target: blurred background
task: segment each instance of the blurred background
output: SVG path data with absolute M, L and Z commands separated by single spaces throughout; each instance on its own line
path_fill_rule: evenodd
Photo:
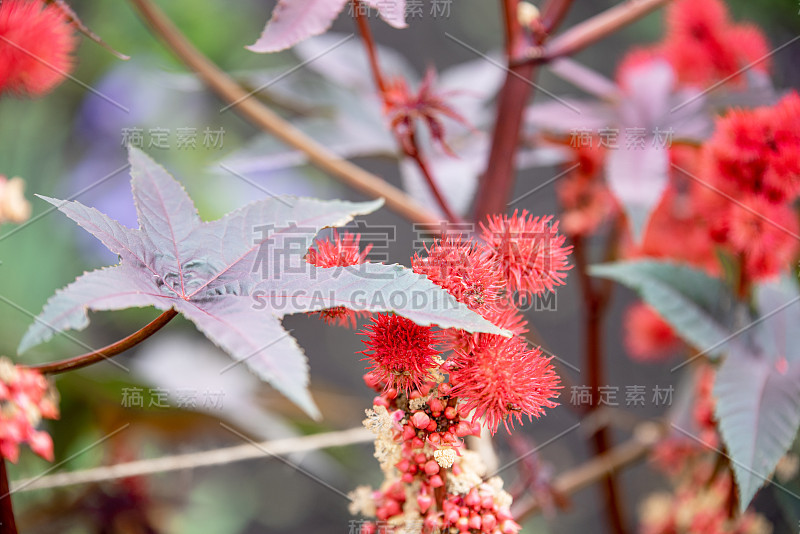
M 0 99 L 0 174 L 24 177 L 34 214 L 26 225 L 0 225 L 0 325 L 0 353 L 26 363 L 56 360 L 84 352 L 83 347 L 62 336 L 17 358 L 15 346 L 48 297 L 84 271 L 115 263 L 116 257 L 34 194 L 76 199 L 132 226 L 136 224 L 123 143 L 141 134 L 142 148 L 180 179 L 207 221 L 269 193 L 360 200 L 364 198 L 302 162 L 227 109 L 154 38 L 126 2 L 72 0 L 70 4 L 88 26 L 131 59 L 123 62 L 86 39 L 81 39 L 74 76 L 41 100 Z M 358 426 L 373 396 L 362 380 L 361 343 L 355 331 L 326 325 L 314 317 L 296 316 L 285 321 L 310 359 L 312 393 L 324 414 L 322 421 L 314 423 L 282 397 L 241 368 L 219 376 L 230 360 L 180 317 L 151 339 L 118 358 L 131 372 L 107 363 L 57 377 L 62 419 L 46 424 L 55 441 L 57 472 L 242 444 L 242 438 L 220 426 L 220 420 L 256 441 Z M 306 473 L 271 458 L 103 483 L 17 493 L 14 500 L 23 533 L 284 533 L 349 532 L 351 518 L 343 494 L 362 484 L 378 485 L 382 477 L 370 443 L 289 456 Z M 337 148 L 393 183 L 413 188 L 416 179 L 396 164 L 391 136 L 383 132 L 376 102 L 348 93 L 346 83 L 368 83 L 369 72 L 345 73 L 348 60 L 356 67 L 364 61 L 356 40 L 286 76 L 290 68 L 314 55 L 314 45 L 272 55 L 255 54 L 243 48 L 257 39 L 275 3 L 271 1 L 171 0 L 158 3 L 198 48 L 249 86 L 271 85 L 257 95 L 284 115 L 316 129 L 308 115 L 336 116 L 336 123 L 353 130 L 352 144 Z M 487 54 L 497 53 L 502 39 L 496 2 L 458 0 L 450 5 L 448 15 L 432 16 L 426 0 L 422 16 L 410 19 L 408 30 L 395 30 L 373 17 L 372 26 L 379 43 L 393 49 L 400 58 L 384 57 L 389 68 L 418 78 L 432 65 L 452 84 L 490 89 L 501 80 L 502 71 L 492 66 L 447 74 L 449 68 L 479 58 L 444 34 L 448 33 Z M 645 386 L 649 402 L 633 408 L 615 432 L 618 442 L 637 421 L 662 414 L 667 407 L 650 402 L 653 388 L 679 387 L 680 377 L 668 372 L 673 364 L 633 365 L 621 344 L 621 312 L 633 296 L 617 287 L 607 322 L 607 379 L 623 404 L 627 385 Z M 579 288 L 569 278 L 552 309 L 530 310 L 525 316 L 542 335 L 546 347 L 570 365 L 561 365 L 572 384 L 581 384 L 582 341 Z M 775 47 L 798 35 L 800 23 L 797 0 L 729 1 L 734 18 L 759 24 Z M 575 57 L 611 77 L 619 59 L 632 47 L 659 39 L 663 17 L 658 11 Z M 601 532 L 602 503 L 596 487 L 575 494 L 567 511 L 534 517 L 525 523 L 523 532 Z M 91 347 L 100 347 L 132 333 L 157 315 L 152 309 L 93 314 L 90 328 L 74 336 Z M 556 473 L 582 463 L 589 453 L 582 428 L 543 447 L 536 456 Z M 666 484 L 645 462 L 626 470 L 621 478 L 629 524 L 634 524 L 640 498 Z M 361 219 L 372 225 L 397 229 L 386 259 L 408 265 L 417 237 L 410 224 L 385 209 Z M 578 419 L 567 406 L 560 406 L 538 421 L 517 429 L 526 449 L 546 442 L 573 426 Z M 556 155 L 540 154 L 518 175 L 515 198 L 558 174 Z M 774 83 L 779 88 L 800 87 L 800 52 L 793 45 L 774 56 Z M 514 206 L 544 215 L 557 212 L 554 190 L 547 186 Z M 12 480 L 36 476 L 54 467 L 26 452 L 10 472 Z M 613 1 L 576 1 L 564 28 L 608 7 Z M 767 489 L 755 503 L 775 524 L 775 532 L 795 532 L 797 526 L 779 522 Z M 553 93 L 579 95 L 579 91 L 544 70 L 537 82 Z M 502 431 L 495 441 L 502 461 L 515 455 Z M 333 27 L 343 37 L 355 30 L 345 13 Z M 516 467 L 503 473 L 507 486 L 520 476 Z M 338 492 L 312 479 L 320 477 Z M 195 147 L 186 139 L 195 132 Z

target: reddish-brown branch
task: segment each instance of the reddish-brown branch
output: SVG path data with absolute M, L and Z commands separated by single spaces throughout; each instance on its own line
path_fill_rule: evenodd
M 511 64 L 517 64 L 526 62 L 539 64 L 561 57 L 571 55 L 612 34 L 627 25 L 639 19 L 670 1 L 668 0 L 638 0 L 622 2 L 572 27 L 560 35 L 552 38 L 543 46 L 536 45 L 529 48 L 521 54 L 523 58 L 518 58 Z M 546 17 L 546 11 L 542 18 Z
M 562 23 L 568 12 L 572 4 L 573 0 L 551 0 L 550 2 L 546 3 L 541 14 L 539 24 L 546 34 L 550 33 Z
M 6 460 L 0 456 L 0 534 L 17 534 L 18 531 L 16 525 L 13 511 L 12 500 L 7 473 Z
M 29 366 L 30 368 L 46 374 L 55 374 L 82 368 L 107 359 L 122 353 L 144 341 L 158 331 L 178 314 L 175 310 L 171 309 L 164 312 L 151 322 L 136 332 L 114 343 L 95 351 L 71 358 L 44 364 Z
M 517 19 L 518 0 L 503 0 L 503 19 L 506 36 L 506 50 L 508 65 L 505 81 L 499 93 L 491 147 L 487 167 L 480 180 L 475 208 L 475 220 L 481 220 L 488 215 L 504 212 L 513 189 L 516 166 L 516 158 L 524 109 L 532 93 L 533 83 L 536 67 L 532 62 L 518 62 L 517 60 L 526 47 L 533 44 L 540 45 L 564 18 L 571 4 L 571 0 L 549 0 L 543 9 L 541 24 L 543 32 L 534 35 L 523 30 Z
M 606 302 L 596 290 L 588 273 L 588 260 L 585 241 L 579 235 L 573 238 L 573 256 L 583 295 L 585 307 L 585 366 L 588 376 L 588 384 L 592 397 L 592 410 L 597 409 L 601 400 L 600 389 L 605 384 L 603 349 L 603 318 Z M 623 510 L 617 480 L 613 473 L 609 472 L 601 480 L 604 490 L 605 506 L 613 533 L 622 534 L 626 532 Z M 599 456 L 607 452 L 613 446 L 608 428 L 602 426 L 591 436 L 595 455 Z

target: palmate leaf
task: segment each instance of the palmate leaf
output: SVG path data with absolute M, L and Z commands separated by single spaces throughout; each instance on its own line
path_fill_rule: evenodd
M 768 480 L 780 459 L 791 446 L 800 425 L 800 337 L 797 326 L 800 321 L 800 303 L 796 289 L 789 292 L 777 286 L 763 286 L 758 288 L 757 296 L 759 315 L 752 327 L 731 343 L 729 353 L 718 372 L 714 389 L 716 400 L 715 410 L 721 433 L 731 460 L 738 486 L 741 511 L 746 508 L 759 488 Z
M 644 301 L 653 306 L 666 321 L 675 329 L 676 333 L 696 349 L 711 356 L 720 356 L 726 348 L 725 342 L 732 334 L 730 327 L 733 322 L 733 298 L 722 281 L 708 276 L 702 271 L 686 266 L 672 263 L 643 260 L 637 260 L 590 266 L 590 275 L 614 280 L 636 291 Z
M 205 335 L 234 358 L 240 361 L 314 417 L 319 414 L 308 391 L 308 367 L 302 350 L 279 322 L 287 314 L 309 312 L 337 306 L 369 311 L 393 311 L 420 323 L 507 335 L 421 275 L 397 265 L 367 264 L 349 269 L 312 267 L 303 258 L 319 229 L 348 223 L 354 216 L 376 210 L 383 201 L 357 203 L 289 197 L 277 197 L 255 202 L 212 222 L 202 222 L 189 196 L 166 170 L 136 148 L 130 148 L 132 189 L 139 219 L 139 229 L 129 229 L 96 210 L 75 202 L 45 198 L 121 257 L 119 265 L 86 273 L 52 297 L 23 337 L 18 349 L 21 353 L 64 330 L 85 328 L 89 321 L 87 312 L 149 306 L 164 310 L 173 308 L 193 322 Z
M 274 52 L 289 48 L 306 38 L 321 34 L 328 30 L 335 19 L 347 4 L 347 0 L 279 0 L 262 34 L 255 44 L 245 47 L 254 52 Z M 365 4 L 377 10 L 382 18 L 389 24 L 397 28 L 406 28 L 405 15 L 405 0 L 364 0 Z

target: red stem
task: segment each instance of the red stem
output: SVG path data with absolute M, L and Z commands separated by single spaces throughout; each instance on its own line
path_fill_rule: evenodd
M 0 457 L 0 534 L 17 534 L 17 529 L 13 512 L 12 501 L 8 479 L 5 458 Z
M 454 212 L 438 187 L 428 165 L 426 160 L 419 150 L 417 142 L 413 130 L 410 135 L 410 139 L 413 151 L 409 152 L 408 148 L 404 148 L 406 155 L 415 161 L 422 174 L 429 186 L 436 200 L 444 213 L 445 217 L 451 222 L 462 222 L 461 217 Z
M 540 21 L 541 32 L 534 34 L 527 34 L 517 20 L 517 10 L 518 0 L 503 0 L 503 19 L 506 35 L 506 51 L 508 66 L 505 82 L 499 94 L 491 148 L 486 170 L 480 180 L 475 208 L 475 220 L 482 220 L 488 215 L 504 212 L 513 189 L 516 166 L 516 156 L 523 117 L 523 110 L 533 92 L 532 80 L 536 71 L 536 65 L 531 62 L 520 63 L 517 60 L 526 47 L 534 43 L 540 45 L 565 17 L 573 0 L 549 0 L 544 7 Z
M 95 351 L 71 358 L 54 362 L 31 366 L 27 367 L 45 374 L 55 374 L 82 368 L 107 359 L 117 355 L 137 345 L 158 331 L 177 315 L 177 311 L 171 309 L 164 312 L 151 322 L 136 332 L 114 343 Z
M 376 84 L 382 96 L 386 93 L 387 87 L 378 61 L 376 49 L 367 17 L 362 14 L 360 8 L 361 4 L 359 0 L 353 0 L 353 5 L 356 22 L 366 50 L 371 70 Z
M 461 218 L 454 212 L 438 186 L 420 149 L 412 126 L 408 139 L 409 143 L 403 143 L 398 136 L 397 140 L 405 155 L 413 160 L 417 165 L 421 173 L 429 186 L 434 197 L 448 220 L 452 222 L 460 222 Z M 387 104 L 386 95 L 388 87 L 379 64 L 376 47 L 367 18 L 361 13 L 359 0 L 353 0 L 354 14 L 358 28 L 362 38 L 374 80 L 385 105 Z
M 536 68 L 533 64 L 526 64 L 509 67 L 505 80 L 498 97 L 496 117 L 488 163 L 479 183 L 475 211 L 475 221 L 483 220 L 489 215 L 505 212 L 507 203 L 513 189 L 516 166 L 516 156 L 523 116 L 523 110 L 532 92 L 532 87 L 528 80 L 532 78 Z
M 586 306 L 585 325 L 586 332 L 585 357 L 589 386 L 592 393 L 591 411 L 598 408 L 600 399 L 600 387 L 606 385 L 603 363 L 603 317 L 607 301 L 602 294 L 595 290 L 587 270 L 588 262 L 584 239 L 577 235 L 573 240 L 573 255 Z M 622 534 L 626 532 L 622 502 L 616 476 L 610 472 L 600 479 L 604 490 L 605 507 L 612 530 L 617 534 Z M 612 440 L 607 427 L 601 426 L 592 436 L 595 457 L 607 452 L 612 446 Z

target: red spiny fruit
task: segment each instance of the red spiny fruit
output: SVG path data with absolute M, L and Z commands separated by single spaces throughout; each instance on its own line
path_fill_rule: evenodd
M 548 358 L 543 357 L 540 348 L 529 349 L 524 339 L 490 336 L 470 353 L 458 350 L 445 364 L 452 387 L 451 395 L 463 399 L 465 412 L 475 411 L 475 419 L 485 416 L 487 426 L 494 434 L 502 421 L 506 429 L 510 432 L 509 421 L 513 427 L 514 419 L 521 423 L 523 414 L 531 420 L 543 414 L 545 408 L 551 408 L 557 405 L 552 399 L 557 398 L 560 380 Z
M 360 251 L 360 235 L 348 233 L 340 234 L 334 229 L 333 239 L 317 240 L 314 245 L 310 247 L 306 255 L 306 262 L 317 267 L 343 267 L 361 264 L 367 262 L 367 257 L 372 247 L 371 243 Z M 355 327 L 358 317 L 366 314 L 366 312 L 358 312 L 341 306 L 337 306 L 316 312 L 326 323 L 349 327 Z
M 627 350 L 632 358 L 639 361 L 658 361 L 673 355 L 680 345 L 680 341 L 669 324 L 665 322 L 655 309 L 644 303 L 640 302 L 629 307 L 625 315 L 625 334 L 624 339 Z
M 363 341 L 369 348 L 361 353 L 368 357 L 364 359 L 371 362 L 370 373 L 375 379 L 386 384 L 386 389 L 392 388 L 407 392 L 412 388 L 419 388 L 431 378 L 431 370 L 439 366 L 435 358 L 439 353 L 435 347 L 439 341 L 439 335 L 429 327 L 421 326 L 406 318 L 393 314 L 378 314 L 372 318 L 372 322 L 364 327 L 361 333 L 368 338 Z
M 554 291 L 555 287 L 565 284 L 566 272 L 572 267 L 567 264 L 567 256 L 572 252 L 572 246 L 564 246 L 566 237 L 558 234 L 558 221 L 553 222 L 553 216 L 534 217 L 525 210 L 521 212 L 515 211 L 512 216 L 488 216 L 486 225 L 481 223 L 482 237 L 490 250 L 493 258 L 499 262 L 509 292 L 518 291 L 541 295 L 545 290 Z
M 729 19 L 726 5 L 720 0 L 678 0 L 670 5 L 667 16 L 667 32 L 661 51 L 672 65 L 682 82 L 699 85 L 705 85 L 731 77 L 735 81 L 740 80 L 739 70 L 752 64 L 753 71 L 766 72 L 768 63 L 762 59 L 768 55 L 769 49 L 768 43 L 760 31 L 753 26 L 733 24 Z
M 64 80 L 73 67 L 73 59 L 71 55 L 76 45 L 76 39 L 71 25 L 60 8 L 40 0 L 5 0 L 0 3 L 0 92 L 10 92 L 20 95 L 39 96 L 48 92 Z
M 527 321 L 517 308 L 510 305 L 500 306 L 483 316 L 494 325 L 509 331 L 515 336 L 522 336 L 528 332 Z M 465 352 L 471 352 L 475 347 L 485 343 L 487 338 L 495 336 L 494 334 L 480 333 L 473 333 L 458 329 L 447 329 L 445 333 L 447 347 L 451 349 L 459 349 Z
M 417 254 L 412 259 L 413 272 L 425 275 L 434 283 L 445 289 L 459 301 L 465 304 L 471 309 L 488 318 L 494 309 L 500 302 L 503 280 L 497 263 L 491 259 L 491 255 L 486 248 L 471 241 L 463 241 L 460 236 L 450 236 L 442 240 L 436 240 L 430 247 L 426 247 L 427 257 L 422 257 Z
M 774 205 L 761 196 L 745 197 L 742 202 L 731 206 L 727 219 L 727 241 L 733 251 L 741 255 L 744 261 L 743 273 L 749 281 L 773 277 L 787 270 L 796 259 L 800 250 L 800 242 L 797 237 L 799 230 L 796 215 L 789 204 Z
M 314 245 L 310 247 L 306 256 L 306 261 L 310 264 L 320 267 L 350 266 L 365 263 L 372 246 L 371 244 L 367 245 L 364 250 L 360 250 L 360 235 L 346 232 L 340 235 L 335 229 L 333 232 L 333 239 L 317 240 Z
M 468 121 L 444 101 L 449 93 L 436 93 L 434 87 L 436 80 L 436 74 L 434 68 L 429 68 L 416 94 L 413 94 L 403 78 L 397 78 L 390 80 L 384 94 L 385 112 L 389 119 L 392 129 L 396 132 L 402 143 L 405 151 L 409 154 L 413 154 L 416 150 L 413 141 L 416 120 L 423 120 L 428 128 L 434 141 L 438 143 L 450 156 L 456 156 L 446 143 L 443 116 L 467 126 Z

